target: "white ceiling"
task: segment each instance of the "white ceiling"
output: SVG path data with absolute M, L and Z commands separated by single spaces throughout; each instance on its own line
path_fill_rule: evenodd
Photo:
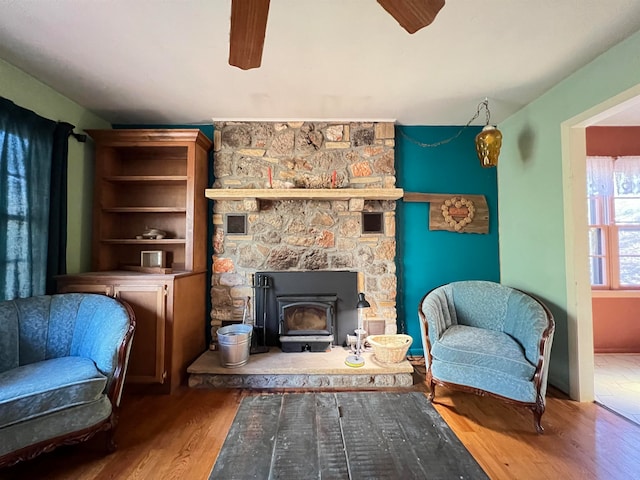
M 476 111 L 476 105 L 488 96 L 494 124 L 501 121 L 603 52 L 640 29 L 640 0 L 449 0 L 431 25 L 410 36 L 375 0 L 271 0 L 262 67 L 247 72 L 228 65 L 230 0 L 0 0 L 0 57 L 113 123 L 209 123 L 213 119 L 394 119 L 408 125 L 464 125 Z

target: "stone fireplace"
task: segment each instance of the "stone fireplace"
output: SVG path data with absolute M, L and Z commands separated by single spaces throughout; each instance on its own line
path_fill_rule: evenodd
M 254 279 L 259 272 L 354 272 L 357 291 L 365 292 L 371 307 L 366 315 L 364 327 L 369 334 L 396 333 L 396 253 L 395 200 L 385 193 L 395 190 L 394 143 L 394 124 L 389 122 L 356 123 L 313 122 L 217 122 L 215 126 L 214 149 L 214 165 L 215 183 L 209 191 L 226 195 L 207 195 L 214 200 L 214 216 L 211 333 L 215 342 L 217 329 L 227 322 L 239 321 L 246 317 L 252 323 L 262 300 Z M 363 231 L 363 213 L 377 213 L 382 228 Z M 344 338 L 335 338 L 333 344 L 344 344 Z M 237 196 L 227 195 L 234 191 L 243 193 Z M 332 292 L 318 292 L 330 296 Z M 341 330 L 338 337 L 346 336 Z

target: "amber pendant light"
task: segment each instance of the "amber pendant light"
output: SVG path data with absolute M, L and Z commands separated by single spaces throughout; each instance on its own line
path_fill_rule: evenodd
M 495 126 L 487 124 L 475 138 L 476 151 L 482 167 L 487 168 L 492 167 L 496 167 L 498 163 L 498 159 L 502 142 L 502 133 Z

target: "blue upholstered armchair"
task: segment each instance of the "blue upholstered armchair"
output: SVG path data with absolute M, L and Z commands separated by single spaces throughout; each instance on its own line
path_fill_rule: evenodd
M 133 312 L 127 304 L 103 295 L 79 293 L 71 293 L 49 296 L 39 296 L 0 302 L 0 466 L 6 466 L 51 450 L 60 445 L 84 441 L 100 431 L 108 431 L 108 446 L 114 449 L 113 435 L 135 323 Z
M 536 430 L 542 434 L 541 417 L 544 412 L 549 360 L 555 325 L 552 315 L 543 303 L 526 293 L 497 283 L 485 281 L 462 281 L 448 284 L 434 289 L 425 296 L 419 306 L 420 323 L 427 367 L 426 379 L 431 388 L 430 399 L 434 400 L 436 384 L 481 395 L 488 395 L 529 408 L 533 411 Z

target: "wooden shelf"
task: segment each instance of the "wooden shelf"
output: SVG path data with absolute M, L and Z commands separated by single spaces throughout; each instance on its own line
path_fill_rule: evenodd
M 143 175 L 129 176 L 120 175 L 116 176 L 104 176 L 104 180 L 115 183 L 141 183 L 162 184 L 183 183 L 187 183 L 187 176 L 182 175 L 168 176 L 149 176 Z
M 107 208 L 102 208 L 101 211 L 108 213 L 185 213 L 187 208 L 181 207 L 109 207 Z
M 354 188 L 332 189 L 315 189 L 294 188 L 290 189 L 205 189 L 205 197 L 215 200 L 241 200 L 246 199 L 277 200 L 345 200 L 354 199 L 377 200 L 396 200 L 403 197 L 403 190 L 399 188 Z
M 165 238 L 161 239 L 120 239 L 109 238 L 105 239 L 101 239 L 101 243 L 114 244 L 128 244 L 132 245 L 157 244 L 163 244 L 167 245 L 174 244 L 185 244 L 186 240 L 183 238 L 173 238 L 169 239 Z

